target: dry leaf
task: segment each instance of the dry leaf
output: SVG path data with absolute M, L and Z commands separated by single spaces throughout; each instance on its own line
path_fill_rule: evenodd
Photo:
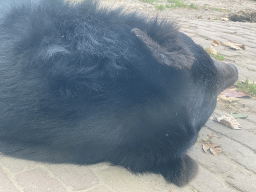
M 215 46 L 219 46 L 219 43 L 215 40 L 213 40 L 212 45 Z
M 222 151 L 222 150 L 220 146 L 216 144 L 212 144 L 211 148 L 210 149 L 211 153 L 215 156 L 218 156 Z
M 207 135 L 209 136 L 207 137 L 212 138 L 218 138 L 220 137 L 216 134 L 212 133 Z
M 220 146 L 221 145 L 209 143 L 204 143 L 203 145 L 203 149 L 205 153 L 208 153 L 208 149 L 213 155 L 218 156 L 222 151 L 222 150 Z
M 216 50 L 211 46 L 210 47 L 207 52 L 210 53 L 214 54 L 212 55 L 217 55 L 218 54 Z
M 216 117 L 217 122 L 218 122 L 224 125 L 233 129 L 242 129 L 239 127 L 241 127 L 240 125 L 234 117 L 228 114 L 221 116 L 217 118 Z
M 221 95 L 225 95 L 227 97 L 243 98 L 250 98 L 250 95 L 247 94 L 239 91 L 238 92 L 236 87 L 235 89 L 227 89 L 222 92 L 221 91 Z
M 242 44 L 235 43 L 235 45 L 239 47 L 244 50 L 245 50 L 245 46 Z
M 210 144 L 208 143 L 204 143 L 203 145 L 203 149 L 206 154 L 207 152 L 210 148 Z
M 221 18 L 221 20 L 225 21 L 229 21 L 229 18 Z
M 224 95 L 219 95 L 218 98 L 219 99 L 226 102 L 230 103 L 238 101 L 240 99 L 233 97 L 228 97 Z
M 244 45 L 240 44 L 238 44 L 230 42 L 222 42 L 221 44 L 224 46 L 228 47 L 235 50 L 242 50 L 244 47 Z

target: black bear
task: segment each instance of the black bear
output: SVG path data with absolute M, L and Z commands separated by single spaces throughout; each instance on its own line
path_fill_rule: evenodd
M 144 16 L 133 13 L 127 13 L 122 9 L 110 10 L 99 5 L 96 1 L 86 0 L 80 3 L 70 3 L 57 0 L 43 0 L 43 1 L 24 3 L 18 1 L 9 5 L 2 3 L 1 8 L 6 12 L 1 16 L 0 27 L 0 132 L 1 153 L 11 156 L 43 161 L 62 162 L 67 162 L 79 164 L 92 164 L 100 162 L 109 162 L 113 165 L 123 166 L 134 173 L 142 173 L 149 172 L 163 175 L 167 181 L 180 185 L 186 184 L 193 176 L 196 170 L 192 160 L 186 154 L 187 150 L 195 143 L 200 130 L 212 113 L 215 107 L 218 94 L 237 80 L 238 73 L 235 65 L 220 63 L 212 59 L 200 46 L 196 44 L 186 35 L 178 31 L 176 24 L 165 21 L 160 21 L 156 18 L 148 19 Z M 51 159 L 53 153 L 55 157 Z

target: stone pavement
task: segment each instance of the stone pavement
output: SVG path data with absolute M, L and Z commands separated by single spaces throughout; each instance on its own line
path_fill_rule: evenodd
M 233 192 L 256 192 L 256 100 L 248 99 L 241 99 L 239 102 L 248 107 L 250 112 L 248 118 L 238 120 L 242 126 L 242 130 L 232 130 L 211 120 L 210 119 L 200 133 L 198 141 L 188 154 L 199 163 L 199 172 L 196 178 L 188 185 L 182 188 L 179 188 L 171 184 L 167 184 L 161 176 L 152 174 L 138 175 L 134 175 L 122 168 L 110 166 L 104 163 L 90 166 L 81 166 L 65 164 L 50 164 L 12 158 L 0 155 L 0 192 L 69 192 L 73 191 L 82 192 Z M 247 76 L 250 81 L 256 81 L 256 23 L 239 23 L 219 21 L 199 20 L 189 20 L 181 18 L 177 18 L 182 31 L 192 37 L 194 41 L 201 45 L 205 48 L 211 45 L 212 40 L 237 42 L 245 45 L 245 50 L 237 51 L 226 48 L 222 46 L 216 47 L 217 51 L 224 55 L 227 60 L 234 63 L 238 67 L 240 79 L 244 80 Z M 216 133 L 220 137 L 210 139 L 215 143 L 220 144 L 223 151 L 221 155 L 215 156 L 203 152 L 202 147 L 202 140 L 209 139 L 208 134 Z M 217 109 L 215 114 L 224 114 L 224 111 Z
M 248 77 L 250 81 L 256 81 L 256 23 L 248 23 L 225 21 L 219 21 L 202 20 L 198 19 L 194 20 L 190 20 L 183 18 L 176 18 L 180 26 L 182 31 L 192 38 L 195 42 L 206 48 L 212 45 L 212 41 L 215 40 L 219 42 L 225 42 L 229 41 L 242 44 L 245 46 L 245 50 L 232 50 L 228 48 L 221 45 L 217 47 L 213 47 L 221 54 L 224 55 L 226 60 L 232 62 L 237 66 L 239 73 L 239 79 L 244 80 Z

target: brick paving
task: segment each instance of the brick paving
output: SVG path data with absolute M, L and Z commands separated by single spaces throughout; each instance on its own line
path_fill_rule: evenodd
M 88 166 L 81 166 L 66 164 L 51 164 L 36 162 L 8 157 L 0 155 L 0 192 L 70 192 L 74 191 L 81 192 L 165 192 L 196 192 L 256 192 L 256 100 L 250 99 L 240 99 L 240 103 L 251 109 L 248 118 L 238 120 L 242 126 L 242 130 L 233 130 L 226 127 L 215 122 L 210 119 L 202 129 L 199 135 L 198 141 L 188 154 L 199 164 L 199 172 L 196 178 L 188 185 L 182 188 L 166 183 L 162 177 L 154 174 L 134 175 L 122 168 L 109 166 L 108 164 L 104 163 Z M 226 60 L 232 62 L 238 67 L 239 73 L 239 78 L 243 80 L 248 77 L 250 81 L 256 81 L 256 23 L 242 23 L 219 21 L 199 20 L 201 19 L 191 20 L 183 18 L 176 18 L 183 32 L 192 37 L 193 40 L 205 48 L 210 46 L 213 40 L 222 41 L 230 41 L 240 43 L 245 45 L 245 50 L 231 50 L 223 46 L 215 47 L 218 52 L 225 56 Z M 207 135 L 212 133 L 218 134 L 219 138 L 212 138 L 213 142 L 220 144 L 223 151 L 220 156 L 215 156 L 202 152 L 202 140 L 207 140 Z M 215 113 L 220 115 L 226 112 L 216 108 Z

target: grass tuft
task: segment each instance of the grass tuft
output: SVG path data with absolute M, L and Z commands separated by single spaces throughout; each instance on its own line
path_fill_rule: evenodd
M 237 86 L 238 84 L 238 90 L 244 92 L 245 92 L 255 97 L 256 95 L 256 84 L 254 82 L 249 84 L 249 80 L 247 79 L 244 81 L 246 82 L 238 81 Z
M 226 12 L 232 12 L 228 9 L 222 10 L 223 9 L 213 7 L 205 6 L 203 6 L 204 9 L 217 10 L 215 11 Z
M 159 10 L 164 10 L 166 7 L 165 6 L 161 4 L 162 5 L 156 5 L 156 9 Z
M 224 56 L 220 54 L 215 55 L 210 52 L 208 52 L 209 48 L 207 48 L 205 49 L 208 54 L 215 59 L 221 61 L 225 60 Z
M 158 2 L 158 0 L 139 0 L 144 2 L 151 3 Z
M 193 4 L 186 4 L 179 0 L 166 0 L 169 2 L 167 3 L 172 3 L 170 5 L 168 4 L 166 7 L 171 8 L 185 7 L 186 8 L 198 9 L 198 7 Z

